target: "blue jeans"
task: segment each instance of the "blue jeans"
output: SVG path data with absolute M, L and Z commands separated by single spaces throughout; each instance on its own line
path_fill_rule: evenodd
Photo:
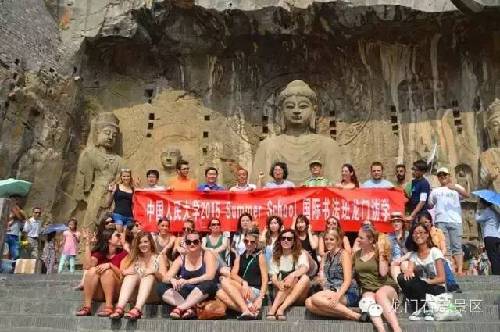
M 112 213 L 112 218 L 115 224 L 118 225 L 122 226 L 127 227 L 128 225 L 133 223 L 133 216 L 124 216 L 120 214 L 116 213 Z
M 11 260 L 15 260 L 19 258 L 20 245 L 19 242 L 19 236 L 11 234 L 6 234 L 5 242 L 7 243 L 9 250 L 9 257 Z
M 445 279 L 446 284 L 447 288 L 448 288 L 453 285 L 456 285 L 457 283 L 455 279 L 454 274 L 450 266 L 450 263 L 446 260 L 444 260 Z

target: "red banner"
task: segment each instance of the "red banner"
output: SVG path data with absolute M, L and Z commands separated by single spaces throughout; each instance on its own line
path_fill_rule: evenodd
M 235 192 L 223 191 L 201 192 L 154 191 L 136 190 L 134 194 L 134 216 L 143 230 L 157 232 L 157 222 L 160 217 L 168 217 L 171 222 L 170 228 L 172 232 L 178 232 L 182 230 L 182 222 L 188 218 L 193 219 L 197 230 L 202 231 L 208 231 L 208 225 L 212 218 L 219 218 L 224 231 L 237 231 L 238 217 L 245 212 L 250 213 L 258 223 L 261 229 L 265 226 L 267 217 L 274 215 L 280 216 L 284 221 L 285 226 L 289 227 L 294 216 L 303 214 L 307 216 L 314 231 L 320 231 L 324 230 L 326 219 L 332 215 L 339 219 L 343 231 L 357 231 L 363 220 L 372 220 L 377 230 L 384 232 L 392 231 L 392 226 L 389 221 L 390 213 L 395 211 L 403 212 L 406 199 L 402 191 L 398 189 L 366 189 L 344 190 L 320 187 L 322 188 L 299 188 L 261 189 L 250 192 Z

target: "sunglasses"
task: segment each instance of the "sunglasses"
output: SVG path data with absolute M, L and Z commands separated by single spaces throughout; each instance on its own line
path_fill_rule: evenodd
M 281 239 L 281 241 L 285 241 L 292 242 L 294 239 L 293 235 L 292 237 L 282 236 Z
M 253 244 L 257 243 L 256 242 L 255 240 L 249 240 L 245 239 L 244 242 L 246 245 Z
M 200 244 L 200 240 L 198 239 L 194 240 L 185 240 L 186 245 L 188 245 L 188 246 L 192 245 L 196 246 Z

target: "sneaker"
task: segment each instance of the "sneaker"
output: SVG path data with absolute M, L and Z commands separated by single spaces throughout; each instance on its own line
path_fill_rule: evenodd
M 433 314 L 429 311 L 425 311 L 424 314 L 424 320 L 427 321 L 433 321 L 435 320 Z
M 411 321 L 419 321 L 424 319 L 424 315 L 423 310 L 419 309 L 411 314 L 408 319 Z

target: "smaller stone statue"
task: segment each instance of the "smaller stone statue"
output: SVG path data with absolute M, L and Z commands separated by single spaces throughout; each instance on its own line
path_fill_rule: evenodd
M 109 184 L 116 179 L 122 167 L 122 158 L 113 151 L 119 129 L 119 121 L 112 112 L 100 113 L 94 123 L 95 132 L 94 143 L 83 150 L 80 156 L 75 183 L 74 196 L 78 201 L 86 203 L 85 214 L 82 223 L 82 228 L 90 230 L 94 229 L 101 216 L 108 207 L 106 197 Z
M 167 170 L 170 171 L 175 171 L 177 162 L 182 159 L 182 155 L 180 149 L 173 147 L 166 147 L 160 156 L 162 166 Z
M 495 101 L 490 105 L 486 114 L 486 130 L 488 135 L 489 145 L 490 147 L 480 155 L 480 178 L 482 187 L 488 188 L 500 192 L 500 99 L 495 99 Z

